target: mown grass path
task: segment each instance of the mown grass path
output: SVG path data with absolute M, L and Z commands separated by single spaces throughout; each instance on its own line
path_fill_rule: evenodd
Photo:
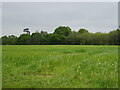
M 3 88 L 117 88 L 118 86 L 118 46 L 107 46 L 77 45 L 5 45 L 4 47 L 3 45 L 2 60 L 2 74 L 3 82 L 2 80 Z

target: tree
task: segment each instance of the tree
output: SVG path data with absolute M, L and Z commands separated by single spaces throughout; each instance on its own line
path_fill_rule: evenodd
M 19 36 L 18 40 L 18 44 L 21 45 L 27 45 L 31 44 L 31 40 L 30 42 L 31 36 L 28 34 L 23 34 Z
M 78 33 L 89 33 L 89 31 L 85 29 L 79 29 Z
M 77 37 L 77 43 L 81 45 L 85 45 L 87 42 L 87 38 L 88 40 L 86 33 L 80 34 L 82 33 L 78 33 L 76 37 Z
M 23 31 L 24 32 L 28 32 L 26 33 L 30 35 L 30 33 L 29 28 L 25 28 Z
M 13 35 L 10 35 L 8 38 L 8 44 L 11 45 L 16 45 L 17 43 L 17 39 L 19 38 Z
M 43 31 L 42 30 L 40 34 L 39 32 L 32 33 L 32 35 L 27 34 L 23 34 L 18 37 L 14 36 L 15 35 L 6 36 L 2 36 L 0 39 L 2 41 L 2 45 L 18 45 L 16 44 L 21 45 L 67 45 L 65 44 L 72 45 L 120 45 L 120 39 L 119 41 L 120 35 L 120 31 L 119 29 L 111 31 L 108 33 L 103 33 L 99 32 L 95 33 L 89 33 L 89 31 L 85 29 L 79 29 L 79 31 L 78 32 L 72 31 L 71 30 L 69 27 L 61 26 L 57 28 L 56 28 L 54 32 L 55 33 L 48 34 L 47 32 Z M 27 31 L 30 29 L 25 29 L 25 31 Z
M 56 34 L 49 34 L 48 37 L 48 44 L 53 45 L 62 45 L 66 43 L 66 37 L 64 35 Z
M 119 39 L 120 37 L 120 30 L 118 29 L 116 30 L 110 31 L 109 34 L 109 41 L 110 43 L 108 44 L 115 45 L 119 45 L 120 43 Z
M 2 41 L 2 45 L 9 45 L 9 42 L 8 44 L 9 40 L 7 36 L 3 36 L 1 37 Z
M 41 39 L 42 37 L 40 33 L 38 32 L 34 32 L 36 33 L 32 33 L 31 38 L 31 42 L 32 40 L 31 44 L 33 45 L 37 45 L 41 44 Z
M 59 27 L 55 29 L 54 34 L 58 34 L 62 35 L 67 36 L 71 33 L 71 29 L 67 26 L 68 27 L 63 26 L 59 26 Z
M 80 44 L 78 40 L 77 35 L 78 33 L 74 31 L 72 32 L 71 32 L 67 38 L 67 42 L 65 42 L 69 45 L 79 45 Z
M 32 40 L 31 44 L 36 45 L 41 45 L 48 44 L 47 41 L 47 33 L 45 33 L 47 32 L 43 33 L 36 32 L 32 34 L 31 37 L 31 42 Z

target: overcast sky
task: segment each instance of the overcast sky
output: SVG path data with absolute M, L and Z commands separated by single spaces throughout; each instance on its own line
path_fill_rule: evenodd
M 108 32 L 110 31 L 118 28 L 118 3 L 116 2 L 95 2 L 84 2 L 86 3 L 80 2 L 75 2 L 77 3 L 69 2 L 56 2 L 58 3 L 53 2 L 49 2 L 45 3 L 41 2 L 3 2 L 2 6 L 3 10 L 2 8 L 3 22 L 2 20 L 3 28 L 2 35 L 16 35 L 18 36 L 23 33 L 23 29 L 27 27 L 31 29 L 30 30 L 31 32 L 40 31 L 42 30 L 51 33 L 59 26 L 69 26 L 72 30 L 77 31 L 81 28 L 83 28 L 87 29 L 91 32 Z

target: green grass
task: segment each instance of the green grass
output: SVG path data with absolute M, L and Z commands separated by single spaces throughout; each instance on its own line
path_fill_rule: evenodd
M 99 46 L 69 45 L 19 45 L 5 45 L 7 46 L 3 46 L 2 59 L 2 82 L 3 88 L 117 88 L 118 86 L 118 46 Z

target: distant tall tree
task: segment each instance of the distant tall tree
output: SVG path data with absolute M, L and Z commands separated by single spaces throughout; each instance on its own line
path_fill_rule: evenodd
M 24 32 L 27 32 L 27 34 L 23 34 L 18 37 L 14 36 L 15 35 L 6 36 L 2 36 L 0 39 L 1 41 L 2 39 L 2 45 L 18 45 L 16 44 L 21 45 L 66 45 L 64 44 L 73 45 L 120 45 L 120 31 L 119 29 L 111 31 L 108 33 L 103 33 L 99 32 L 95 33 L 89 33 L 89 31 L 85 29 L 79 29 L 79 31 L 78 32 L 72 31 L 71 30 L 69 27 L 63 26 L 59 26 L 61 27 L 56 28 L 54 32 L 55 33 L 48 34 L 47 32 L 43 31 L 42 30 L 40 34 L 39 32 L 32 33 L 32 34 L 31 36 L 28 28 L 24 29 Z
M 78 33 L 74 31 L 72 32 L 71 32 L 67 38 L 67 42 L 65 42 L 69 45 L 79 45 L 80 44 L 78 40 L 77 35 Z
M 31 38 L 31 44 L 34 45 L 39 45 L 41 42 L 40 41 L 42 37 L 40 33 L 38 32 L 34 32 L 36 33 L 32 33 Z
M 46 35 L 49 34 L 45 31 L 41 31 L 41 32 L 42 35 Z
M 9 45 L 9 40 L 7 36 L 3 36 L 1 37 L 2 41 L 2 45 Z
M 27 34 L 23 34 L 19 36 L 18 40 L 18 44 L 21 45 L 27 45 L 31 44 L 31 39 L 30 41 L 31 37 L 31 36 Z
M 78 33 L 89 33 L 89 31 L 85 29 L 79 29 Z
M 64 35 L 56 34 L 49 34 L 48 37 L 48 44 L 53 45 L 64 45 L 66 42 L 66 37 Z
M 55 29 L 54 34 L 58 34 L 62 35 L 67 36 L 71 33 L 71 29 L 67 26 L 68 27 L 64 26 L 59 26 L 59 27 Z
M 120 39 L 120 30 L 118 29 L 116 30 L 110 31 L 109 34 L 109 41 L 111 45 L 115 45 L 113 44 L 118 45 L 120 44 L 119 37 Z
M 25 28 L 23 31 L 24 32 L 28 32 L 26 33 L 30 35 L 30 33 L 29 28 Z
M 13 35 L 11 35 L 7 38 L 9 39 L 9 44 L 12 45 L 16 45 L 17 43 L 17 39 L 19 38 Z

